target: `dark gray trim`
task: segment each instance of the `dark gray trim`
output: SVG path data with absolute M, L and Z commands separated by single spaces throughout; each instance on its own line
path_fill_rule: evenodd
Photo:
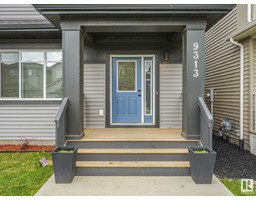
M 57 27 L 60 27 L 60 23 L 61 19 L 65 18 L 86 18 L 95 19 L 100 17 L 103 18 L 122 18 L 125 20 L 132 16 L 136 16 L 137 19 L 146 18 L 150 17 L 150 20 L 144 20 L 146 21 L 150 21 L 154 18 L 162 19 L 167 18 L 171 21 L 181 20 L 185 18 L 190 19 L 200 19 L 205 18 L 208 22 L 208 29 L 217 21 L 223 16 L 231 10 L 232 10 L 235 5 L 233 4 L 225 4 L 221 5 L 217 4 L 208 5 L 202 4 L 189 4 L 185 5 L 185 4 L 180 5 L 176 4 L 156 4 L 152 5 L 148 4 L 140 4 L 136 5 L 132 4 L 125 5 L 125 4 L 89 5 L 56 5 L 38 4 L 33 6 L 53 24 Z
M 0 105 L 33 105 L 31 104 L 36 105 L 50 105 L 54 104 L 58 105 L 61 104 L 62 100 L 0 100 Z
M 76 137 L 82 133 L 84 128 L 83 125 L 83 81 L 84 59 L 84 39 L 82 31 L 78 30 L 79 31 L 63 31 L 63 38 L 62 36 L 63 42 L 62 41 L 63 49 L 63 95 L 69 99 L 70 105 L 67 111 L 67 135 L 74 135 Z
M 196 136 L 200 137 L 200 111 L 198 105 L 198 97 L 203 97 L 204 93 L 204 68 L 205 46 L 204 42 L 205 34 L 205 29 L 190 29 L 193 27 L 189 26 L 183 34 L 183 61 L 182 66 L 183 64 L 182 79 L 182 102 L 183 100 L 182 109 L 182 133 L 183 131 L 186 138 L 190 137 L 196 137 Z M 194 51 L 194 43 L 198 43 L 198 48 Z
M 3 50 L 18 50 L 33 49 L 44 50 L 57 49 L 61 50 L 62 48 L 62 43 L 61 39 L 0 39 L 0 49 Z
M 91 12 L 93 11 L 98 13 L 107 12 L 107 11 L 112 12 L 122 11 L 127 13 L 133 10 L 133 12 L 138 11 L 142 11 L 144 12 L 149 11 L 149 13 L 161 13 L 164 11 L 168 12 L 183 13 L 191 13 L 203 11 L 204 13 L 219 12 L 226 12 L 234 7 L 235 4 L 77 4 L 69 5 L 61 4 L 63 5 L 55 4 L 33 4 L 34 7 L 40 12 L 44 14 L 46 13 L 57 14 L 72 13 L 74 14 Z
M 79 140 L 83 138 L 85 134 L 84 133 L 83 131 L 80 135 L 66 135 L 66 139 L 69 140 Z
M 94 149 L 127 149 L 125 148 L 131 149 L 135 148 L 136 149 L 152 149 L 150 148 L 156 149 L 160 148 L 158 149 L 182 148 L 186 148 L 189 146 L 200 146 L 198 141 L 189 141 L 184 140 L 186 141 L 165 141 L 161 142 L 155 141 L 149 141 L 145 142 L 141 141 L 123 141 L 125 142 L 119 141 L 121 142 L 115 141 L 108 141 L 110 142 L 104 141 L 88 141 L 90 142 L 82 141 L 70 141 L 66 144 L 69 146 L 78 146 L 79 148 Z
M 105 153 L 99 154 L 91 154 L 87 153 L 89 154 L 78 154 L 77 160 L 80 161 L 187 161 L 188 159 L 188 154 L 103 154 Z
M 61 104 L 54 120 L 55 124 L 55 142 L 56 146 L 63 146 L 65 144 L 66 140 L 67 126 L 66 127 L 67 121 L 67 110 L 69 105 L 69 101 L 68 98 L 64 98 Z
M 79 176 L 190 176 L 190 168 L 76 168 L 76 175 Z
M 20 32 L 18 31 L 29 31 L 27 30 L 36 31 L 59 31 L 59 29 L 56 29 L 53 25 L 49 24 L 5 24 L 1 24 L 0 27 L 0 31 L 4 31 L 8 30 Z
M 183 137 L 188 140 L 200 140 L 200 135 L 187 135 L 187 134 L 183 132 L 181 133 L 182 137 Z
M 76 18 L 78 19 L 61 19 L 61 29 L 64 30 L 79 30 L 82 26 L 86 32 L 95 32 L 97 29 L 97 32 L 111 31 L 115 30 L 121 32 L 127 32 L 127 26 L 132 32 L 135 31 L 143 30 L 143 32 L 147 31 L 151 32 L 150 27 L 166 27 L 167 29 L 173 27 L 171 26 L 179 27 L 183 27 L 189 25 L 202 25 L 206 26 L 207 23 L 205 18 L 195 19 L 192 20 L 188 18 L 184 19 L 172 18 L 172 20 L 168 19 L 157 19 L 153 18 L 149 20 L 147 18 L 131 19 L 128 18 L 124 19 L 112 19 L 106 18 L 108 19 L 102 18 L 86 19 L 82 19 Z M 100 29 L 98 28 L 102 28 L 102 30 Z
M 108 128 L 112 127 L 113 128 L 124 127 L 128 127 L 132 128 L 133 127 L 140 128 L 144 128 L 148 127 L 153 128 L 158 128 L 159 126 L 159 78 L 159 74 L 160 56 L 161 54 L 159 50 L 151 51 L 153 50 L 138 50 L 134 49 L 136 50 L 128 50 L 108 51 L 105 53 L 106 59 L 106 102 L 106 106 L 105 104 L 106 110 L 106 122 L 105 126 Z M 143 125 L 139 126 L 129 125 L 120 126 L 116 125 L 111 125 L 110 122 L 111 117 L 110 114 L 110 88 L 110 66 L 111 68 L 110 64 L 110 55 L 155 55 L 155 88 L 156 94 L 158 91 L 158 95 L 155 94 L 155 125 Z

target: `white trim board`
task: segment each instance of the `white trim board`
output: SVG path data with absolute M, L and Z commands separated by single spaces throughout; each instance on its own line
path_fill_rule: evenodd
M 156 76 L 155 69 L 155 55 L 149 54 L 150 55 L 145 54 L 139 55 L 128 55 L 126 54 L 122 55 L 118 55 L 112 54 L 114 55 L 110 55 L 110 111 L 109 115 L 110 119 L 110 125 L 155 125 L 155 96 L 154 94 L 156 93 L 155 86 L 155 74 Z M 153 58 L 153 60 L 152 71 L 153 75 L 151 79 L 153 89 L 152 92 L 152 96 L 151 100 L 153 101 L 152 109 L 153 123 L 144 123 L 144 115 L 145 101 L 145 97 L 144 92 L 145 91 L 141 92 L 141 116 L 141 123 L 113 123 L 112 120 L 112 83 L 112 68 L 113 68 L 112 64 L 112 59 L 116 57 L 117 58 L 137 57 L 141 58 L 141 73 L 142 79 L 141 88 L 145 89 L 144 86 L 145 86 L 144 81 L 144 70 L 145 72 L 144 65 L 144 58 L 147 57 Z

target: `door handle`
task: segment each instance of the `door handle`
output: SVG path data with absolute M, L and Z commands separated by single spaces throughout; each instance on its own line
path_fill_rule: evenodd
M 141 94 L 138 94 L 138 97 L 141 97 Z
M 140 88 L 138 91 L 139 92 L 141 92 Z

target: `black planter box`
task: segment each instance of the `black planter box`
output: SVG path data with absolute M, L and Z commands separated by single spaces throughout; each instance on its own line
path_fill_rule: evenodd
M 58 147 L 54 150 L 52 151 L 52 155 L 53 165 L 54 169 L 55 183 L 71 183 L 75 175 L 76 162 L 77 158 L 77 154 L 78 148 L 76 147 L 64 146 L 66 147 Z M 62 150 L 66 150 L 71 151 L 73 150 L 73 152 L 58 152 Z
M 216 152 L 211 149 L 207 147 L 188 147 L 189 152 L 189 156 L 190 166 L 191 176 L 195 183 L 200 184 L 211 184 L 212 182 L 212 177 L 213 175 L 216 158 Z M 209 152 L 207 153 L 195 153 L 194 150 L 206 150 Z

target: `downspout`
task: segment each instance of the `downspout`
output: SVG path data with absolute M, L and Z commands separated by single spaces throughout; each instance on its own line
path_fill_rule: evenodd
M 249 24 L 252 20 L 252 9 L 251 4 L 247 4 L 247 21 Z
M 239 143 L 239 149 L 242 150 L 244 149 L 244 141 L 243 124 L 244 124 L 243 121 L 244 121 L 243 116 L 243 104 L 244 89 L 243 91 L 244 85 L 243 81 L 244 79 L 244 46 L 241 44 L 233 40 L 233 38 L 230 38 L 230 42 L 235 45 L 240 47 L 240 126 Z

